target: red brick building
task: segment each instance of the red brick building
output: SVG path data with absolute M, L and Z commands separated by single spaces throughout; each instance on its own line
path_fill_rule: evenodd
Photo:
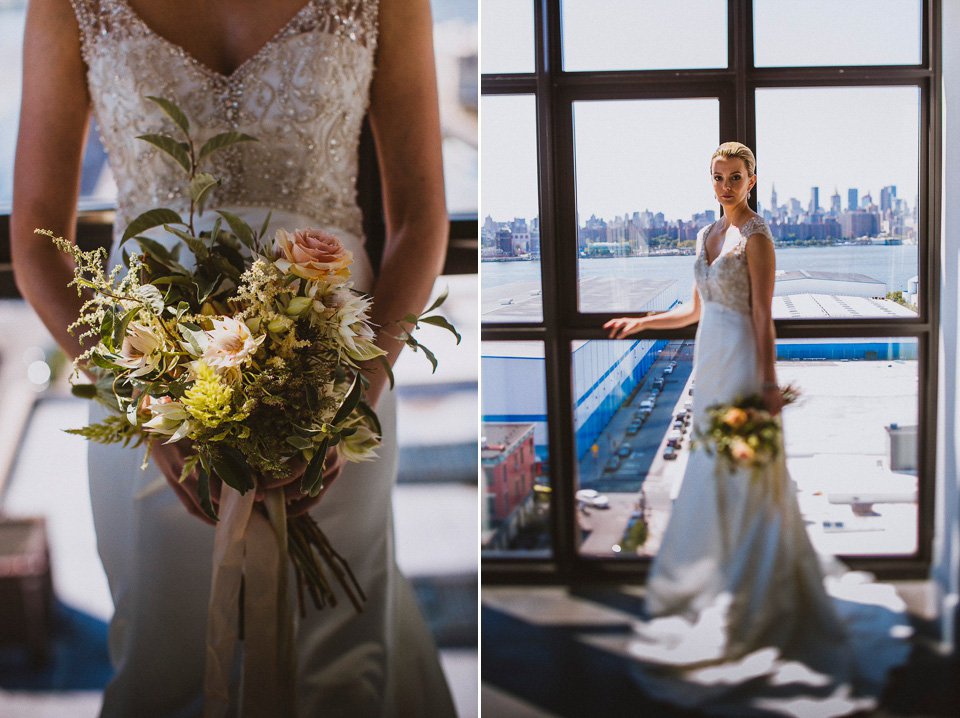
M 486 504 L 484 508 L 485 523 L 493 527 L 503 523 L 533 490 L 536 460 L 534 448 L 534 424 L 484 423 L 481 451 L 481 459 L 486 487 Z

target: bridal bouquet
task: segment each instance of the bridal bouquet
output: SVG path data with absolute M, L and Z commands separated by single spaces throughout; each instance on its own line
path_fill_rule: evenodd
M 759 472 L 777 458 L 782 447 L 782 427 L 780 421 L 767 410 L 761 394 L 753 394 L 746 397 L 736 399 L 731 403 L 714 405 L 706 409 L 707 425 L 696 430 L 697 440 L 710 455 L 716 455 L 719 461 L 731 472 L 738 467 L 752 469 L 755 478 Z M 798 400 L 799 392 L 793 385 L 780 388 L 785 406 Z
M 147 458 L 155 442 L 188 442 L 189 452 L 179 481 L 195 477 L 201 508 L 217 525 L 210 621 L 214 621 L 216 601 L 239 603 L 241 627 L 244 589 L 251 604 L 252 575 L 264 576 L 250 558 L 274 537 L 253 531 L 258 522 L 272 528 L 278 548 L 272 575 L 280 577 L 275 611 L 284 612 L 287 556 L 293 564 L 301 613 L 306 590 L 316 606 L 337 605 L 334 578 L 358 612 L 365 596 L 347 565 L 308 513 L 287 519 L 283 487 L 268 490 L 262 504 L 253 503 L 258 483 L 298 478 L 301 495 L 316 497 L 323 487 L 325 462 L 332 448 L 346 461 L 371 461 L 380 443 L 380 426 L 375 412 L 362 400 L 366 382 L 359 363 L 378 359 L 394 384 L 384 352 L 374 344 L 374 329 L 368 317 L 372 299 L 351 287 L 352 255 L 335 236 L 316 229 L 277 230 L 273 238 L 265 237 L 270 216 L 257 231 L 236 215 L 220 210 L 210 230 L 197 232 L 194 224 L 220 180 L 198 167 L 218 150 L 256 138 L 232 131 L 216 135 L 198 147 L 191 138 L 189 121 L 177 106 L 162 98 L 152 98 L 182 132 L 184 141 L 161 133 L 139 137 L 170 156 L 184 170 L 191 203 L 188 217 L 166 208 L 151 209 L 131 221 L 119 243 L 136 242 L 140 253 L 123 252 L 124 265 L 105 270 L 105 250 L 86 252 L 44 230 L 76 263 L 73 285 L 88 296 L 71 331 L 96 341 L 74 364 L 96 379 L 92 384 L 75 384 L 73 393 L 100 401 L 113 411 L 105 420 L 71 431 L 93 441 L 137 446 L 146 442 Z M 436 369 L 436 357 L 411 334 L 423 322 L 448 329 L 460 340 L 455 328 L 434 311 L 445 300 L 445 293 L 422 315 L 409 314 L 396 322 L 398 339 L 423 352 Z M 165 245 L 143 233 L 162 231 L 171 241 Z M 219 508 L 216 501 L 215 476 L 223 482 Z M 229 672 L 229 647 L 219 650 Z M 228 639 L 236 629 L 221 625 Z

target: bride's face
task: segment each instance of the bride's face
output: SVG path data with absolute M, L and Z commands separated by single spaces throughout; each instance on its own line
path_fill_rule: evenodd
M 712 175 L 713 189 L 720 204 L 725 207 L 733 207 L 746 203 L 750 192 L 756 182 L 756 175 L 748 176 L 746 165 L 742 158 L 734 158 L 718 157 L 712 163 Z

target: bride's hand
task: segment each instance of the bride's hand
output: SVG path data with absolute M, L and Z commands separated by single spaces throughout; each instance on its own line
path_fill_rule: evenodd
M 763 400 L 766 406 L 771 415 L 775 416 L 780 414 L 783 407 L 783 397 L 779 386 L 767 386 L 762 391 Z
M 287 507 L 287 516 L 296 516 L 306 512 L 316 505 L 342 471 L 344 462 L 340 453 L 334 446 L 327 450 L 323 475 L 323 487 L 317 496 L 311 497 L 300 492 L 300 479 L 307 466 L 307 462 L 301 457 L 291 460 L 290 465 L 292 470 L 290 475 L 282 479 L 261 478 L 256 489 L 256 497 L 258 501 L 263 500 L 267 490 L 283 487 Z
M 208 524 L 215 525 L 215 522 L 208 517 L 201 507 L 198 492 L 198 478 L 196 470 L 192 472 L 181 483 L 179 479 L 184 463 L 193 453 L 192 446 L 189 441 L 180 441 L 171 444 L 160 443 L 155 445 L 151 453 L 152 458 L 181 502 L 190 514 L 199 518 Z M 219 504 L 222 483 L 219 478 L 213 475 L 210 480 L 211 499 L 215 505 Z
M 610 339 L 620 339 L 639 332 L 644 329 L 644 318 L 638 318 L 620 317 L 622 318 L 611 319 L 602 326 L 610 331 L 608 335 Z
M 191 472 L 181 483 L 179 479 L 184 462 L 194 453 L 188 440 L 168 444 L 158 444 L 154 448 L 151 455 L 174 492 L 190 514 L 199 518 L 208 524 L 215 525 L 202 509 L 198 493 L 198 477 L 196 471 Z M 327 450 L 323 479 L 323 488 L 316 497 L 302 494 L 299 489 L 299 480 L 306 468 L 307 462 L 301 458 L 293 460 L 291 475 L 280 480 L 261 479 L 256 490 L 256 500 L 262 501 L 268 489 L 283 487 L 289 517 L 304 513 L 317 504 L 325 492 L 342 471 L 344 462 L 335 446 Z M 215 473 L 210 476 L 211 499 L 215 507 L 219 504 L 222 486 L 222 481 Z

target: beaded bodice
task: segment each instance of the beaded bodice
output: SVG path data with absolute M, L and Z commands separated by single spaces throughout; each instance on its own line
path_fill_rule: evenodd
M 117 227 L 122 228 L 141 211 L 162 205 L 184 212 L 190 204 L 182 170 L 165 155 L 135 136 L 157 132 L 176 133 L 173 123 L 145 96 L 160 96 L 176 102 L 188 116 L 195 139 L 201 142 L 223 131 L 240 131 L 255 136 L 260 142 L 241 143 L 214 155 L 213 165 L 200 168 L 225 179 L 210 200 L 211 206 L 260 207 L 293 211 L 316 220 L 320 225 L 337 227 L 362 237 L 361 218 L 356 202 L 357 145 L 373 73 L 377 34 L 377 2 L 373 0 L 311 0 L 261 49 L 228 76 L 212 70 L 149 28 L 124 0 L 71 0 L 77 15 L 92 105 L 118 188 Z
M 704 241 L 712 225 L 702 228 L 697 239 L 697 256 L 694 267 L 697 288 L 703 301 L 719 303 L 742 314 L 749 314 L 751 310 L 750 295 L 750 281 L 746 253 L 747 238 L 755 234 L 760 234 L 773 241 L 772 235 L 766 222 L 761 217 L 753 217 L 740 228 L 740 240 L 730 249 L 722 248 L 721 252 L 712 262 L 708 262 L 704 245 Z

